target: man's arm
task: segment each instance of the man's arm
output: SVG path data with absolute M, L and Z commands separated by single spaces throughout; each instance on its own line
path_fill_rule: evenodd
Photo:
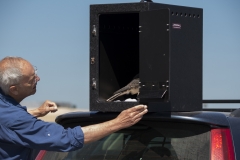
M 141 120 L 142 116 L 148 112 L 147 107 L 148 106 L 143 105 L 140 105 L 133 107 L 123 111 L 118 115 L 115 119 L 98 124 L 82 127 L 82 130 L 84 134 L 84 144 L 99 140 L 100 139 L 108 135 L 121 129 L 129 127 L 135 124 L 139 121 Z
M 47 100 L 47 101 L 44 102 L 39 108 L 31 110 L 28 110 L 28 112 L 32 115 L 36 117 L 42 117 L 46 115 L 50 112 L 56 112 L 58 110 L 57 105 L 53 102 Z

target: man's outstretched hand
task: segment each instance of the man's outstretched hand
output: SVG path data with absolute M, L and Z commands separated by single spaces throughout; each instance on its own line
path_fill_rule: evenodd
M 131 108 L 124 110 L 115 118 L 109 121 L 93 125 L 82 127 L 82 130 L 84 134 L 84 143 L 88 143 L 99 140 L 100 139 L 108 135 L 124 128 L 130 127 L 140 121 L 144 114 L 145 114 L 148 112 L 147 107 L 146 105 L 138 105 Z
M 36 117 L 42 117 L 46 115 L 50 112 L 56 112 L 58 109 L 56 103 L 52 102 L 48 100 L 46 101 L 38 108 L 33 110 L 29 110 L 28 112 L 32 115 Z
M 135 124 L 142 119 L 142 116 L 148 112 L 147 107 L 146 105 L 139 105 L 135 106 L 126 110 L 122 111 L 115 120 L 118 122 L 115 122 L 119 125 L 121 125 L 121 128 L 126 128 L 131 126 Z

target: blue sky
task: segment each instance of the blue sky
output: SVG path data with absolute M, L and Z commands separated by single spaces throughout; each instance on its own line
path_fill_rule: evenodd
M 38 67 L 38 74 L 41 79 L 38 85 L 36 94 L 25 99 L 22 103 L 26 104 L 32 102 L 42 102 L 45 100 L 50 100 L 58 102 L 68 102 L 76 106 L 81 109 L 89 109 L 89 18 L 89 4 L 122 3 L 138 2 L 141 0 L 89 0 L 85 1 L 75 0 L 33 0 L 0 0 L 0 60 L 6 56 L 19 56 L 28 60 L 34 65 Z M 203 8 L 204 15 L 203 20 L 203 99 L 240 99 L 240 30 L 240 9 L 240 0 L 232 0 L 228 1 L 224 0 L 199 1 L 187 0 L 153 0 L 157 3 L 161 3 Z M 239 107 L 239 105 L 218 105 L 222 107 Z

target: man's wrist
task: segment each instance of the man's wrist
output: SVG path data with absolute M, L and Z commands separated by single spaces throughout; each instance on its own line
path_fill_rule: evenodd
M 36 117 L 40 117 L 40 113 L 38 109 L 35 109 L 27 111 L 33 116 Z
M 109 121 L 110 125 L 109 123 L 110 126 L 108 127 L 113 131 L 111 132 L 115 132 L 119 130 L 124 128 L 124 127 L 120 121 L 119 122 L 118 118 L 116 118 Z

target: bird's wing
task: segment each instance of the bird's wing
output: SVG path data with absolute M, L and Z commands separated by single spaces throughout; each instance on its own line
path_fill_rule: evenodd
M 106 100 L 106 101 L 110 102 L 119 97 L 123 95 L 128 94 L 126 93 L 130 91 L 126 90 L 125 92 L 119 92 L 115 94 Z
M 115 94 L 105 101 L 109 101 L 109 102 L 114 100 L 115 99 L 123 95 L 130 94 L 128 93 L 135 94 L 137 93 L 135 92 L 139 92 L 139 78 L 135 78 L 137 79 L 132 80 L 129 84 L 120 89 L 113 93 Z

